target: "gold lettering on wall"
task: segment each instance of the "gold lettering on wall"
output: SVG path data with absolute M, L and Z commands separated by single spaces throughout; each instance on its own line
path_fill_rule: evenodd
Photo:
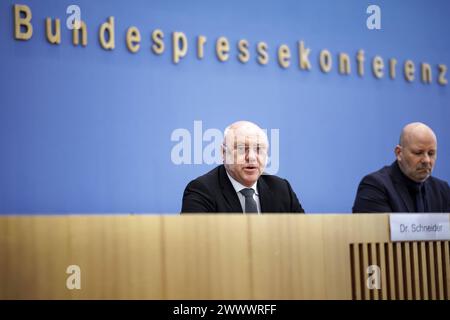
M 126 37 L 126 41 L 127 47 L 130 52 L 135 53 L 140 49 L 140 45 L 141 37 L 139 29 L 137 27 L 131 26 L 127 31 Z
M 238 60 L 242 63 L 246 63 L 248 62 L 250 58 L 249 47 L 248 41 L 244 39 L 243 39 L 238 42 L 238 49 L 239 53 L 238 56 Z
M 228 61 L 230 48 L 228 40 L 226 37 L 219 37 L 216 42 L 216 54 L 219 60 L 219 61 L 223 62 Z
M 61 30 L 60 19 L 55 19 L 55 30 L 52 30 L 52 19 L 50 18 L 46 18 L 46 37 L 49 43 L 54 44 L 60 44 L 61 40 Z
M 31 23 L 32 15 L 31 9 L 25 5 L 14 5 L 14 21 L 15 29 L 14 27 L 15 32 L 14 33 L 15 39 L 20 40 L 28 40 L 32 37 L 33 31 L 33 27 Z M 22 32 L 22 28 L 26 30 Z
M 162 30 L 158 29 L 157 29 L 152 32 L 152 39 L 153 43 L 151 48 L 154 53 L 160 55 L 164 52 L 164 41 L 163 43 L 164 34 Z
M 441 85 L 447 85 L 448 81 L 445 77 L 446 75 L 447 70 L 447 66 L 443 64 L 439 64 L 438 67 L 439 72 L 438 83 Z
M 349 55 L 345 53 L 340 53 L 339 56 L 339 73 L 348 75 L 351 71 L 350 60 Z
M 319 61 L 320 67 L 322 71 L 322 72 L 327 73 L 331 71 L 332 65 L 332 57 L 330 52 L 326 49 L 325 49 L 320 52 Z
M 73 44 L 74 46 L 78 46 L 80 42 L 80 32 L 81 34 L 81 45 L 84 47 L 86 47 L 88 43 L 87 32 L 87 26 L 85 22 L 83 21 L 81 21 L 80 28 L 76 29 L 77 28 L 73 28 L 72 32 Z
M 290 61 L 291 55 L 289 47 L 287 45 L 283 44 L 278 49 L 278 61 L 279 65 L 283 68 L 288 68 L 290 64 Z
M 207 38 L 204 36 L 201 35 L 197 37 L 197 58 L 199 59 L 203 59 L 204 57 L 204 47 L 207 41 Z
M 422 63 L 421 66 L 421 81 L 426 84 L 430 84 L 432 81 L 432 73 L 430 64 L 426 63 Z
M 107 22 L 103 23 L 100 27 L 99 34 L 99 40 L 101 45 L 103 49 L 108 50 L 113 50 L 115 47 L 115 36 L 114 17 L 112 16 L 110 17 L 109 17 Z M 108 33 L 108 40 L 106 40 L 106 33 Z
M 409 82 L 410 82 L 414 81 L 415 77 L 414 75 L 415 71 L 415 67 L 414 63 L 410 60 L 407 60 L 404 65 L 404 73 L 405 79 Z
M 383 68 L 384 70 L 384 63 L 383 59 L 379 56 L 375 56 L 372 61 L 372 70 L 375 77 L 379 79 L 383 77 L 384 75 Z
M 396 75 L 396 68 L 397 60 L 394 58 L 393 58 L 389 60 L 389 71 L 390 77 L 391 79 L 395 79 Z
M 291 51 L 288 44 L 280 44 L 275 53 L 269 53 L 269 44 L 264 41 L 257 42 L 250 47 L 249 40 L 243 39 L 231 43 L 226 36 L 220 36 L 215 43 L 215 53 L 219 61 L 224 62 L 229 60 L 231 55 L 236 54 L 237 60 L 244 64 L 249 62 L 252 57 L 262 66 L 267 65 L 273 54 L 281 68 L 285 69 L 290 67 L 292 59 L 298 59 L 298 69 L 308 71 L 312 69 L 310 54 L 312 50 L 305 46 L 305 42 L 301 40 L 297 41 L 297 50 Z M 13 4 L 14 39 L 27 41 L 33 37 L 32 10 L 28 5 Z M 423 62 L 417 62 L 420 66 L 420 76 L 420 81 L 425 84 L 433 84 L 434 67 L 438 69 L 437 83 L 443 86 L 449 84 L 446 78 L 447 68 L 446 64 L 433 65 Z M 178 64 L 188 53 L 188 45 L 190 41 L 184 32 L 172 32 L 172 42 L 168 38 L 167 43 L 170 48 L 172 44 L 172 57 L 173 63 Z M 115 18 L 111 16 L 99 26 L 99 45 L 106 50 L 115 50 Z M 45 22 L 45 35 L 48 42 L 57 45 L 62 43 L 61 19 L 46 17 Z M 136 26 L 131 26 L 126 30 L 125 41 L 128 50 L 133 53 L 139 52 L 141 45 L 141 36 L 140 31 Z M 78 28 L 72 28 L 72 45 L 86 47 L 88 43 L 87 24 L 81 20 Z M 157 55 L 162 55 L 165 51 L 164 32 L 158 28 L 151 33 L 151 51 Z M 336 56 L 338 65 L 337 72 L 343 75 L 351 75 L 353 61 L 347 53 L 341 52 Z M 328 49 L 322 49 L 318 54 L 320 70 L 324 73 L 328 73 L 332 70 L 334 57 Z M 372 72 L 375 78 L 380 79 L 385 76 L 385 66 L 383 58 L 377 55 L 372 58 L 371 63 Z M 405 80 L 412 83 L 415 79 L 415 63 L 411 60 L 404 61 L 403 71 L 399 65 L 399 73 L 403 73 Z M 196 55 L 198 59 L 205 59 L 206 36 L 199 34 L 192 41 L 192 45 L 196 46 Z M 364 77 L 365 67 L 365 53 L 363 49 L 359 49 L 356 54 L 356 72 L 360 77 Z M 389 69 L 389 78 L 396 79 L 397 63 L 396 58 L 390 58 L 386 67 L 386 74 Z M 317 65 L 315 54 L 313 62 Z M 297 58 L 291 55 L 297 53 Z
M 305 42 L 302 41 L 298 42 L 298 46 L 299 64 L 299 68 L 303 70 L 311 70 L 311 66 L 309 58 L 310 50 L 309 48 L 305 48 L 304 43 Z
M 360 49 L 357 54 L 356 58 L 357 62 L 357 67 L 359 77 L 364 75 L 364 67 L 365 55 L 364 50 Z
M 173 32 L 172 35 L 173 55 L 173 63 L 178 64 L 181 59 L 181 58 L 185 57 L 188 51 L 188 43 L 186 35 L 182 32 Z
M 257 60 L 259 64 L 264 65 L 266 65 L 269 61 L 269 57 L 267 52 L 268 48 L 268 47 L 267 43 L 263 42 L 259 42 L 257 45 L 257 50 L 258 56 Z

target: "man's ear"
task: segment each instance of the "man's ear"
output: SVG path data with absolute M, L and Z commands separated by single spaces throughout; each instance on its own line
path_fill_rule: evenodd
M 399 145 L 398 144 L 395 148 L 394 152 L 395 152 L 396 159 L 399 161 L 401 160 L 402 154 L 402 147 Z

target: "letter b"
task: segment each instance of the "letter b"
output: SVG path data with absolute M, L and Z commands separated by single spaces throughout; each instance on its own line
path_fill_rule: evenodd
M 32 36 L 33 32 L 33 28 L 31 24 L 32 15 L 31 11 L 29 7 L 25 5 L 14 5 L 14 15 L 15 35 L 15 39 L 20 40 L 29 40 Z M 23 27 L 26 31 L 22 31 Z

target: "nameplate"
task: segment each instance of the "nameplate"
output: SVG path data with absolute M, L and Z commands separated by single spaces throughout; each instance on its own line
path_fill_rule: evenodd
M 391 241 L 403 241 L 444 240 L 450 240 L 450 214 L 390 214 L 390 231 Z

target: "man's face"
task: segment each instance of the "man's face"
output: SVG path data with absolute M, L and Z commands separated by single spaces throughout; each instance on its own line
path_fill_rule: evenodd
M 251 187 L 258 179 L 263 172 L 266 165 L 268 144 L 265 135 L 259 128 L 246 126 L 242 127 L 239 127 L 233 130 L 227 135 L 223 151 L 224 163 L 228 173 L 238 182 L 247 187 Z
M 404 174 L 414 181 L 419 182 L 425 181 L 431 174 L 434 167 L 437 155 L 437 145 L 434 136 L 426 135 L 412 135 L 408 141 L 404 146 L 397 146 L 396 151 L 397 159 Z

